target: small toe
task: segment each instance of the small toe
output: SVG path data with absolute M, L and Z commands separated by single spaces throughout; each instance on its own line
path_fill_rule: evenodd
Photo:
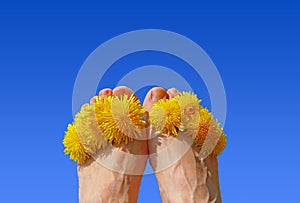
M 168 97 L 170 98 L 170 99 L 175 97 L 176 96 L 180 94 L 180 92 L 175 88 L 171 88 L 167 90 Z

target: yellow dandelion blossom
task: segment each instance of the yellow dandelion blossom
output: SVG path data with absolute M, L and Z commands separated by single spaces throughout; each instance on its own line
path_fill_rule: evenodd
M 196 95 L 190 92 L 184 92 L 180 94 L 173 98 L 173 99 L 178 101 L 181 111 L 181 121 L 184 129 L 187 130 L 187 129 L 192 130 L 198 129 L 199 121 L 200 118 L 199 113 L 199 105 L 201 101 Z
M 226 136 L 219 124 L 213 117 L 211 113 L 208 109 L 201 106 L 200 104 L 201 100 L 194 93 L 188 92 L 184 92 L 171 99 L 167 100 L 160 100 L 156 103 L 155 103 L 150 111 L 150 116 L 149 120 L 154 129 L 170 136 L 171 135 L 176 137 L 178 134 L 178 130 L 182 131 L 183 135 L 190 136 L 194 139 L 194 146 L 201 148 L 202 152 L 207 152 L 214 156 L 218 155 L 222 152 L 226 145 Z
M 202 150 L 210 152 L 213 156 L 217 156 L 222 152 L 226 145 L 226 136 L 223 130 L 220 126 L 219 122 L 215 121 L 211 113 L 208 109 L 201 106 L 200 104 L 201 100 L 195 94 L 188 92 L 184 92 L 173 98 L 173 99 L 178 101 L 181 111 L 181 121 L 183 129 L 183 134 L 194 137 L 194 145 L 198 147 L 202 147 Z
M 217 144 L 212 152 L 213 157 L 214 156 L 217 156 L 222 153 L 222 152 L 226 146 L 227 138 L 224 132 L 222 132 L 217 143 Z
M 126 144 L 136 138 L 140 137 L 142 134 L 142 130 L 145 126 L 145 123 L 142 118 L 145 112 L 144 107 L 140 103 L 138 99 L 133 95 L 129 97 L 128 95 L 123 95 L 125 96 L 115 97 L 117 96 L 105 98 L 103 103 L 104 105 L 103 111 L 97 112 L 97 118 L 99 126 L 104 135 L 109 142 L 117 146 L 124 142 Z
M 211 113 L 209 110 L 200 106 L 200 114 L 199 127 L 197 131 L 192 131 L 187 130 L 187 132 L 193 136 L 194 140 L 194 145 L 198 147 L 202 147 L 202 151 L 212 152 L 210 153 L 214 156 L 218 155 L 222 152 L 226 145 L 226 136 L 219 124 L 213 117 Z
M 87 150 L 88 154 L 94 154 L 101 148 L 105 146 L 106 146 L 107 142 L 100 129 L 98 124 L 97 117 L 98 112 L 102 111 L 103 107 L 103 102 L 98 101 L 96 104 L 91 104 L 84 106 L 81 110 L 75 117 L 74 121 L 74 125 L 77 131 L 78 136 L 83 145 Z
M 171 135 L 175 137 L 178 135 L 178 130 L 183 130 L 183 127 L 181 123 L 181 112 L 179 104 L 177 100 L 173 99 L 169 100 L 165 100 L 161 99 L 153 105 L 153 106 L 149 113 L 149 120 L 155 130 L 160 131 L 160 132 L 168 135 L 169 136 Z
M 76 161 L 81 164 L 85 162 L 90 156 L 86 151 L 85 147 L 82 144 L 79 138 L 75 127 L 71 124 L 69 124 L 64 138 L 63 143 L 65 147 L 64 153 L 66 154 L 70 154 L 70 159 Z
M 199 111 L 199 118 L 198 129 L 196 130 L 196 134 L 194 131 L 193 134 L 194 142 L 197 143 L 203 143 L 207 135 L 209 129 L 211 125 L 212 118 L 212 114 L 209 112 L 207 108 L 202 108 L 204 107 L 200 106 Z M 189 131 L 188 129 L 187 131 Z

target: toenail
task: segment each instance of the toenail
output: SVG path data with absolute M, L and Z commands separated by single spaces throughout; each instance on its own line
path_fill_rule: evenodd
M 106 89 L 108 90 L 104 90 L 103 94 L 106 95 L 108 95 L 110 92 L 110 90 Z
M 166 95 L 165 93 L 163 97 L 162 98 L 162 93 L 156 92 L 152 92 L 152 93 L 151 97 L 152 101 L 158 101 L 160 99 L 166 99 Z
M 107 90 L 102 90 L 99 95 L 99 96 L 103 98 L 103 97 L 111 95 L 110 94 L 110 90 L 106 89 Z

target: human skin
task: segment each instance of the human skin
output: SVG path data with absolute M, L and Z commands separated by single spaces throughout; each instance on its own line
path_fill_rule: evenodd
M 199 156 L 200 149 L 195 147 L 190 147 L 184 155 L 178 160 L 163 170 L 157 169 L 157 162 L 166 162 L 163 157 L 160 161 L 158 156 L 162 156 L 162 152 L 175 138 L 171 136 L 169 137 L 163 134 L 159 134 L 155 137 L 151 136 L 155 133 L 151 128 L 149 134 L 151 139 L 148 140 L 148 145 L 150 162 L 156 174 L 161 196 L 163 202 L 179 202 L 192 203 L 190 202 L 205 203 L 212 202 L 219 203 L 221 202 L 221 198 L 218 174 L 218 162 L 216 157 L 209 156 L 204 159 L 200 159 Z M 150 111 L 152 106 L 156 101 L 150 100 L 150 96 L 157 98 L 157 101 L 160 99 L 170 99 L 180 93 L 176 88 L 172 88 L 167 91 L 157 86 L 148 93 L 145 99 L 144 104 L 146 111 Z M 173 149 L 169 147 L 169 154 L 174 153 Z
M 137 202 L 138 193 L 142 176 L 143 175 L 131 175 L 113 171 L 99 164 L 102 158 L 100 154 L 93 157 L 95 158 L 91 158 L 84 164 L 78 165 L 79 193 L 79 202 L 84 203 L 94 203 L 127 202 L 132 203 Z M 120 146 L 119 150 L 132 154 L 137 155 L 148 155 L 147 140 L 135 140 L 134 141 L 125 145 Z M 129 88 L 125 87 L 118 87 L 113 90 L 109 89 L 104 89 L 99 92 L 100 97 L 109 96 L 116 95 L 114 96 L 128 95 L 132 95 L 133 93 Z M 118 165 L 126 165 L 129 160 L 124 157 L 109 157 L 113 159 L 115 158 L 118 159 Z M 139 163 L 135 163 L 143 170 L 145 168 L 147 156 L 145 158 L 139 160 Z M 90 100 L 91 104 L 95 103 L 95 97 Z M 116 156 L 111 154 L 107 156 Z M 135 173 L 138 174 L 143 174 L 141 173 Z
M 151 128 L 148 128 L 148 134 L 144 135 L 152 138 L 148 140 L 136 140 L 126 145 L 121 146 L 119 149 L 135 155 L 149 155 L 151 165 L 156 173 L 162 200 L 164 202 L 200 202 L 198 203 L 214 202 L 218 203 L 221 202 L 220 190 L 218 176 L 218 165 L 217 158 L 210 156 L 204 159 L 198 159 L 199 149 L 193 147 L 189 148 L 185 154 L 178 160 L 163 170 L 157 171 L 156 164 L 159 158 L 160 151 L 167 147 L 175 138 L 160 134 L 156 137 L 152 137 Z M 140 183 L 142 175 L 132 175 L 116 172 L 106 168 L 99 164 L 96 160 L 101 159 L 100 156 L 89 159 L 85 164 L 78 165 L 79 189 L 79 201 L 83 203 L 106 202 L 137 202 Z M 167 91 L 162 88 L 156 87 L 150 90 L 146 96 L 143 105 L 148 113 L 151 109 L 153 104 L 160 99 L 167 99 L 172 98 L 180 93 L 174 88 Z M 104 89 L 99 92 L 100 97 L 115 95 L 118 96 L 126 94 L 129 95 L 134 94 L 128 87 L 118 87 L 113 90 L 109 89 Z M 146 159 L 141 159 L 137 164 L 140 168 L 144 168 L 146 164 Z M 118 165 L 126 164 L 126 159 L 118 158 Z M 93 97 L 89 103 L 96 103 Z M 160 144 L 158 145 L 158 139 Z

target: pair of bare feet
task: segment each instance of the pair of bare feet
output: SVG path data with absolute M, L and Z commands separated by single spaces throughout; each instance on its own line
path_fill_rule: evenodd
M 85 164 L 78 165 L 79 189 L 79 200 L 83 203 L 106 202 L 135 202 L 137 201 L 142 173 L 145 167 L 148 156 L 149 154 L 150 162 L 156 174 L 163 203 L 164 202 L 221 202 L 218 175 L 218 171 L 217 158 L 209 156 L 204 159 L 198 159 L 199 151 L 193 147 L 188 148 L 180 159 L 170 165 L 162 170 L 158 170 L 157 162 L 163 162 L 164 160 L 160 158 L 159 152 L 166 148 L 167 145 L 175 139 L 159 133 L 154 136 L 155 132 L 151 132 L 151 128 L 145 133 L 149 140 L 135 140 L 126 145 L 119 146 L 119 150 L 128 153 L 143 157 L 136 160 L 134 163 L 124 157 L 109 157 L 118 160 L 114 163 L 121 166 L 130 164 L 130 167 L 136 168 L 140 172 L 128 174 L 118 172 L 107 168 L 100 164 L 102 156 L 90 158 Z M 161 99 L 170 99 L 179 94 L 178 90 L 174 88 L 167 90 L 159 87 L 155 87 L 150 90 L 146 96 L 143 105 L 148 113 L 151 109 L 153 104 Z M 99 92 L 99 97 L 112 96 L 132 95 L 134 93 L 129 88 L 121 86 L 114 89 L 104 89 Z M 90 103 L 95 103 L 95 98 L 91 98 Z M 167 154 L 172 154 L 172 149 L 167 152 Z M 169 159 L 168 155 L 165 159 Z M 108 156 L 115 156 L 113 154 Z

